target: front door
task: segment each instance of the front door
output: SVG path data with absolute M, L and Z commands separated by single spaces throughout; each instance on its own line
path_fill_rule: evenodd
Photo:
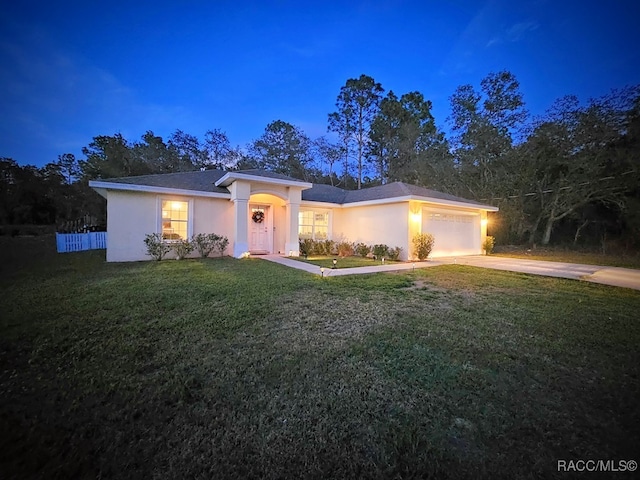
M 270 230 L 271 220 L 269 215 L 270 210 L 268 205 L 251 205 L 249 211 L 250 216 L 249 221 L 249 249 L 251 253 L 262 254 L 271 253 L 270 240 Z

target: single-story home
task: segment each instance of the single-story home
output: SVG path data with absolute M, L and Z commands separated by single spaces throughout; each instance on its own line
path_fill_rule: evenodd
M 486 236 L 487 212 L 496 212 L 497 208 L 414 185 L 398 182 L 352 191 L 328 185 L 310 183 L 276 173 L 255 169 L 238 171 L 211 170 L 107 179 L 91 181 L 89 185 L 107 199 L 107 262 L 149 260 L 144 243 L 145 234 L 160 233 L 167 239 L 190 238 L 197 233 L 215 233 L 229 238 L 229 253 L 238 258 L 248 254 L 279 254 L 291 256 L 299 256 L 299 238 L 342 240 L 402 247 L 401 260 L 413 259 L 412 237 L 417 233 L 427 232 L 434 235 L 435 243 L 431 257 L 481 254 L 483 242 Z

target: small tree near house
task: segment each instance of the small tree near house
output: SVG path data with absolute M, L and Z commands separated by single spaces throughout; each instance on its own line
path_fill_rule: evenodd
M 412 242 L 414 249 L 414 255 L 421 261 L 425 260 L 430 255 L 434 245 L 435 239 L 433 235 L 429 233 L 418 233 L 413 237 Z
M 484 241 L 483 244 L 483 249 L 485 253 L 485 255 L 490 255 L 493 251 L 495 244 L 495 240 L 493 236 L 487 236 Z

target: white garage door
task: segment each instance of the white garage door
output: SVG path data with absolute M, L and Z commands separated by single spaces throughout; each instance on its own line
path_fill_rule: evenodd
M 424 208 L 422 218 L 422 232 L 434 234 L 435 240 L 432 257 L 445 256 L 473 255 L 481 253 L 480 234 L 480 215 L 476 214 L 449 210 L 439 210 Z

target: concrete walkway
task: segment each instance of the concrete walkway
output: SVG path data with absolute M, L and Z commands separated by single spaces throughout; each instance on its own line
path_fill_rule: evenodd
M 456 264 L 533 274 L 586 281 L 640 290 L 640 270 L 614 267 L 521 259 L 492 256 L 479 256 L 449 257 L 439 258 L 423 262 L 413 262 L 339 269 L 325 268 L 323 273 L 318 266 L 278 255 L 266 255 L 257 257 L 314 274 L 329 277 L 397 271 L 403 271 L 449 264 Z
M 290 267 L 306 271 L 313 274 L 322 275 L 326 277 L 331 277 L 347 275 L 366 274 L 384 272 L 399 271 L 430 267 L 447 263 L 440 262 L 436 261 L 418 262 L 397 263 L 384 265 L 376 265 L 360 267 L 337 269 L 325 268 L 322 273 L 319 266 L 278 255 L 260 255 L 253 258 L 260 258 L 284 265 Z

